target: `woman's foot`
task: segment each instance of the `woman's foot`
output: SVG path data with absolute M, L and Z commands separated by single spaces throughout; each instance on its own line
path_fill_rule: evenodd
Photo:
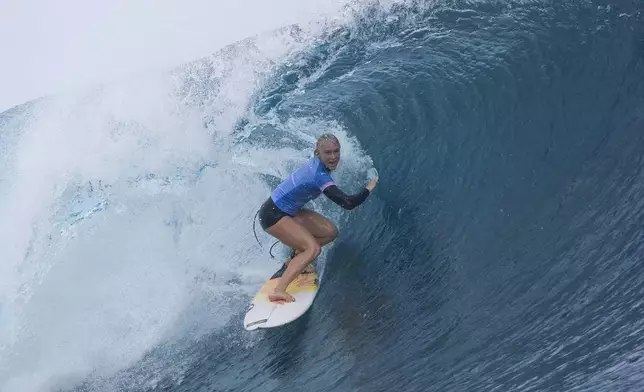
M 268 296 L 270 301 L 275 302 L 281 301 L 286 302 L 295 302 L 295 298 L 289 294 L 284 291 L 278 290 L 276 289 Z

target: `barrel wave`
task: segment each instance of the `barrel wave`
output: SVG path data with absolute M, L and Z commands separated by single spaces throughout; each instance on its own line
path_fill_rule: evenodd
M 644 19 L 642 2 L 442 1 L 360 6 L 347 20 L 310 34 L 294 25 L 277 33 L 284 51 L 274 58 L 262 53 L 262 36 L 176 70 L 168 87 L 154 78 L 146 95 L 169 90 L 175 95 L 160 108 L 141 103 L 133 117 L 113 99 L 100 98 L 98 135 L 111 135 L 95 145 L 102 159 L 84 158 L 93 171 L 58 158 L 61 171 L 26 164 L 20 158 L 37 144 L 29 132 L 35 109 L 17 109 L 3 114 L 4 173 L 4 207 L 22 205 L 39 225 L 18 221 L 30 230 L 22 253 L 13 248 L 16 264 L 36 269 L 21 286 L 5 283 L 1 322 L 13 328 L 3 335 L 6 371 L 0 371 L 4 385 L 70 391 L 271 391 L 297 389 L 319 391 L 630 391 L 644 388 L 642 373 L 644 268 L 641 255 L 644 251 Z M 354 192 L 366 183 L 365 170 L 376 167 L 381 180 L 365 204 L 348 212 L 321 198 L 312 205 L 339 225 L 340 235 L 318 260 L 323 271 L 321 290 L 310 312 L 295 322 L 279 329 L 249 333 L 240 326 L 246 302 L 277 267 L 286 250 L 270 259 L 271 238 L 260 232 L 258 245 L 251 230 L 254 213 L 276 183 L 310 155 L 315 137 L 328 131 L 338 134 L 344 152 L 336 178 L 345 191 Z M 82 337 L 78 348 L 62 331 L 33 338 L 34 331 L 66 328 L 50 313 L 40 313 L 70 279 L 87 280 L 82 292 L 95 293 L 63 313 L 80 332 L 85 327 L 98 328 L 99 338 Z M 111 287 L 97 288 L 92 251 L 130 260 L 98 269 L 113 278 Z M 53 193 L 46 200 L 51 217 L 42 217 L 41 200 L 17 203 L 23 188 Z M 50 186 L 30 185 L 18 169 L 40 170 L 58 180 Z M 60 339 L 74 347 L 65 358 L 79 366 L 54 366 L 54 347 Z M 73 123 L 95 124 L 81 114 L 92 98 L 72 103 Z M 172 124 L 158 133 L 140 125 L 165 127 L 156 117 L 171 112 Z M 128 131 L 145 142 L 113 144 Z M 181 136 L 167 137 L 166 132 L 189 128 Z M 42 375 L 38 384 L 26 381 L 30 374 Z M 73 321 L 88 311 L 92 322 Z M 32 363 L 34 349 L 45 362 Z

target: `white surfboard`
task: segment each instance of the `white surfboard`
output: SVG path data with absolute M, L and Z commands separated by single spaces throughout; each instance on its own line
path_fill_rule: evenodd
M 252 300 L 250 305 L 244 318 L 244 329 L 251 331 L 260 328 L 271 328 L 281 326 L 295 320 L 304 314 L 311 306 L 316 296 L 319 289 L 319 277 L 317 272 L 306 273 L 302 273 L 287 287 L 286 292 L 295 297 L 295 302 L 288 303 L 281 301 L 277 302 L 273 302 L 268 299 L 268 294 L 272 293 L 279 279 L 286 269 L 283 265 L 260 289 Z

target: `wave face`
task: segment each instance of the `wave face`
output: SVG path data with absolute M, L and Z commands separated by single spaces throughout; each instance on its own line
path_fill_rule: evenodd
M 296 27 L 238 45 L 158 79 L 7 113 L 3 121 L 2 212 L 13 223 L 0 226 L 9 261 L 2 273 L 2 371 L 3 387 L 83 391 L 272 391 L 304 388 L 309 391 L 628 391 L 644 388 L 641 360 L 644 229 L 644 178 L 641 152 L 644 148 L 644 3 L 447 1 L 361 8 L 347 20 L 311 35 Z M 271 239 L 260 232 L 260 250 L 250 229 L 255 211 L 278 180 L 310 155 L 314 137 L 328 130 L 340 135 L 344 156 L 336 179 L 349 192 L 365 184 L 365 170 L 375 165 L 382 179 L 369 201 L 348 213 L 320 198 L 313 206 L 336 221 L 342 234 L 322 255 L 323 287 L 310 313 L 286 327 L 249 334 L 240 328 L 245 303 L 278 264 L 266 254 Z

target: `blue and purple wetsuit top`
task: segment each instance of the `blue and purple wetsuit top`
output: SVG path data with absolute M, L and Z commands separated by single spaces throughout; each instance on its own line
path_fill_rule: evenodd
M 330 174 L 330 172 L 324 165 L 318 157 L 314 157 L 297 169 L 288 177 L 272 192 L 271 197 L 274 203 L 283 211 L 291 216 L 295 216 L 300 209 L 308 202 L 316 198 L 329 187 L 336 185 Z

